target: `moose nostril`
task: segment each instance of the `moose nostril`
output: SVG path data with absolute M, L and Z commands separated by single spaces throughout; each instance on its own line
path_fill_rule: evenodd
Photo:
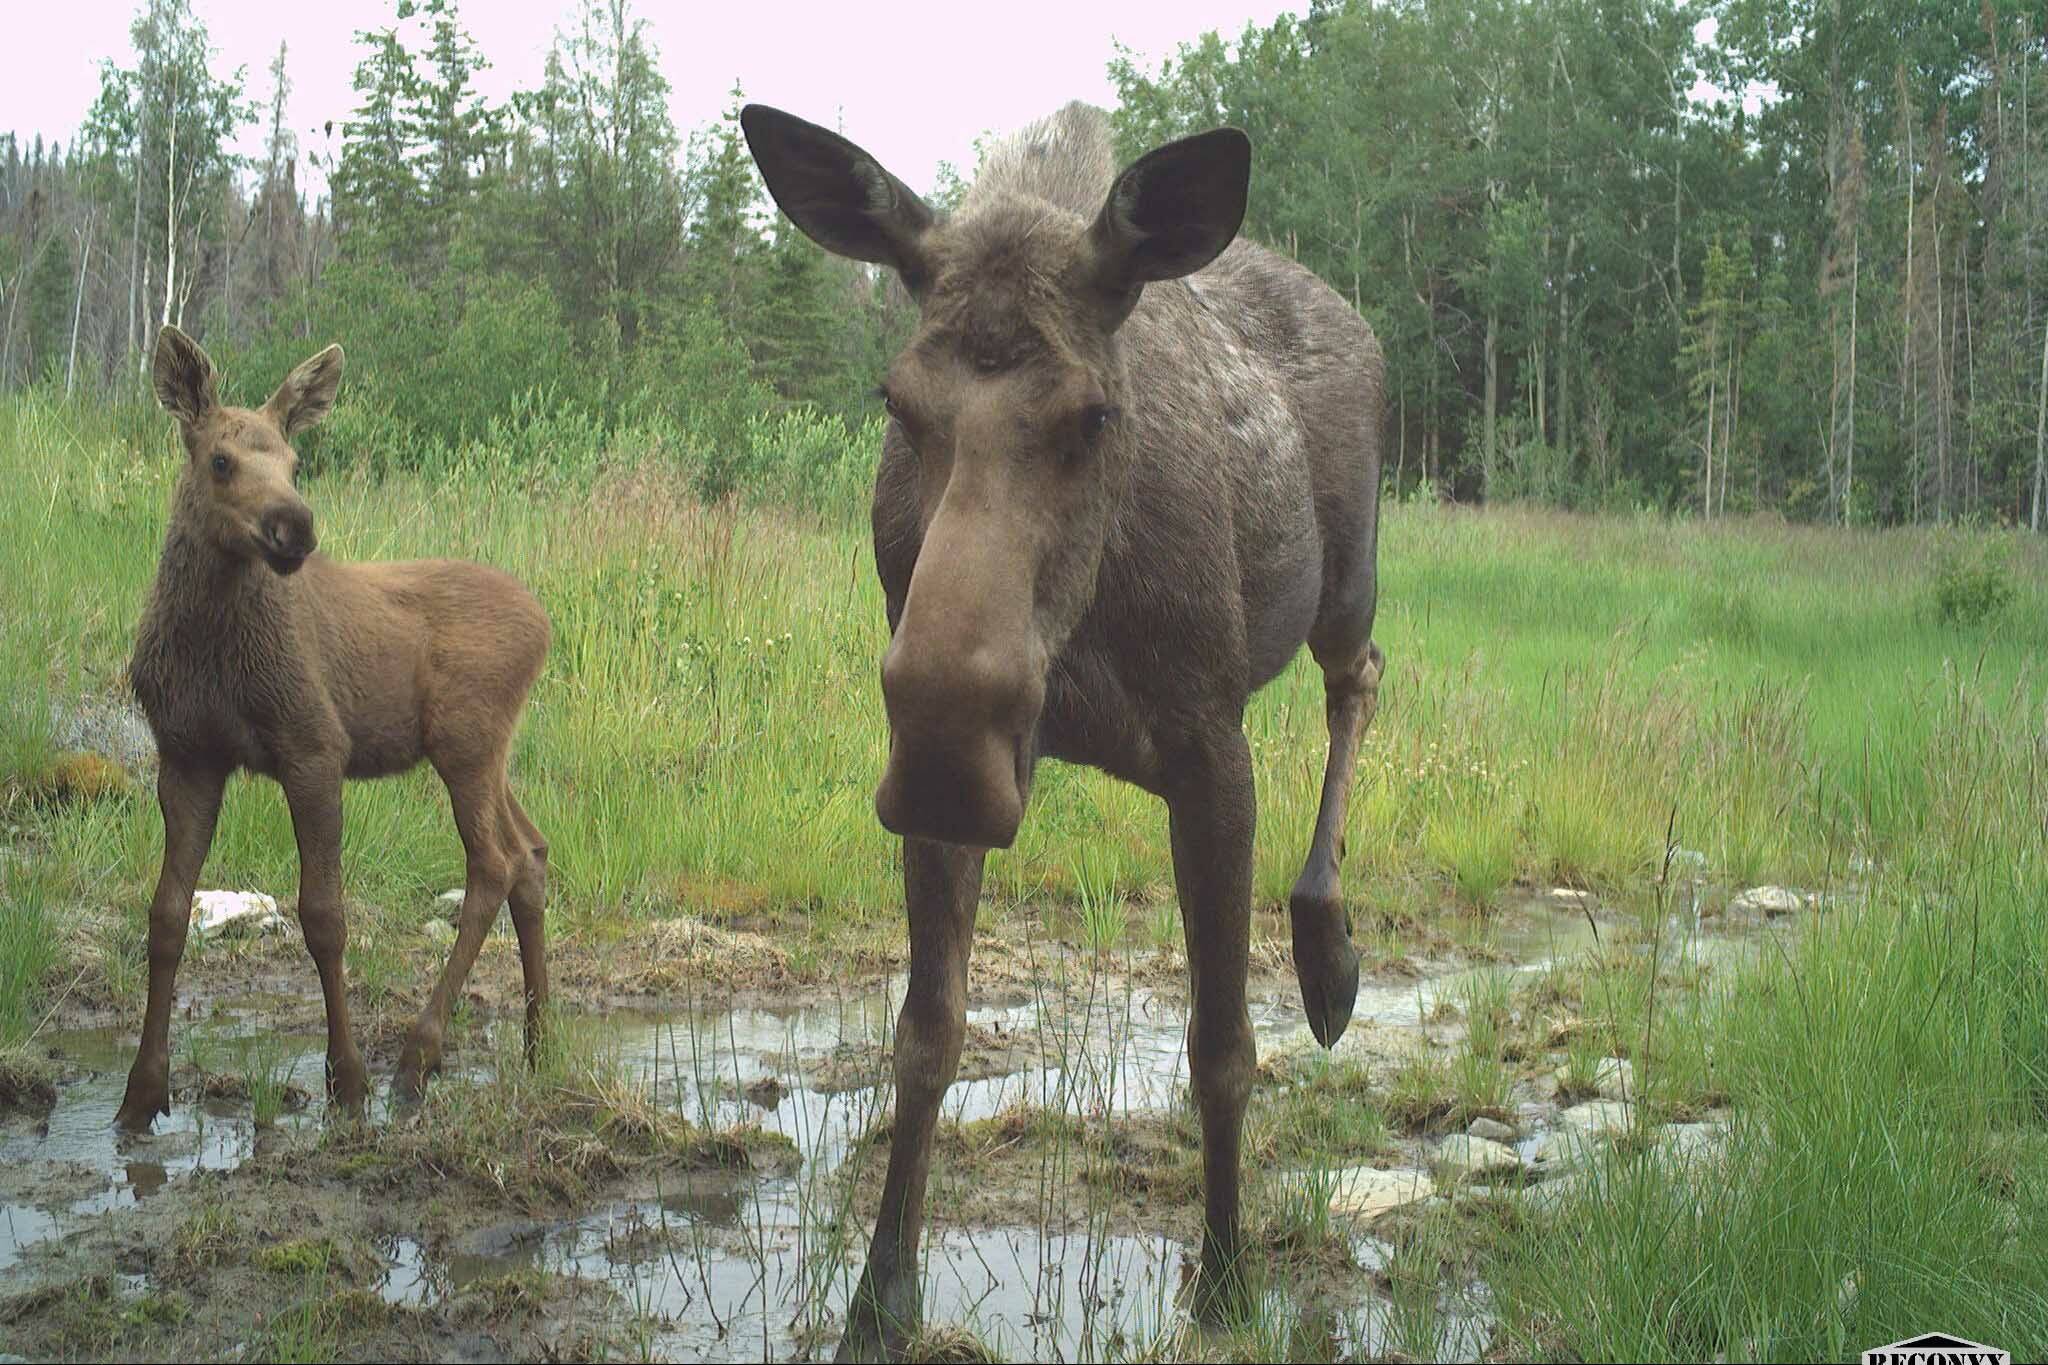
M 297 512 L 287 511 L 272 514 L 263 524 L 263 533 L 266 540 L 278 550 L 303 556 L 311 551 L 315 543 L 313 527 L 310 516 Z

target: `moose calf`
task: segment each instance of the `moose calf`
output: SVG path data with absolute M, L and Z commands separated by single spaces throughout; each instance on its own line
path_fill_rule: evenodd
M 544 951 L 547 846 L 508 788 L 506 765 L 514 730 L 548 647 L 551 627 L 539 603 L 517 580 L 493 568 L 449 560 L 344 565 L 317 554 L 313 515 L 294 487 L 298 460 L 289 442 L 331 409 L 343 366 L 342 348 L 332 345 L 296 368 L 258 410 L 222 405 L 211 360 L 189 336 L 166 325 L 154 351 L 154 393 L 180 424 L 187 460 L 177 487 L 161 561 L 128 671 L 160 752 L 158 792 L 165 832 L 163 863 L 150 911 L 148 1000 L 140 1045 L 116 1124 L 140 1132 L 168 1109 L 168 1026 L 196 881 L 211 844 L 226 778 L 240 768 L 275 778 L 286 793 L 300 854 L 299 920 L 323 987 L 328 1028 L 327 1087 L 339 1108 L 360 1114 L 366 1095 L 366 1073 L 350 1032 L 343 963 L 346 932 L 340 889 L 342 780 L 397 775 L 427 758 L 446 785 L 467 857 L 466 887 L 450 961 L 404 1046 L 393 1091 L 413 1100 L 438 1064 L 447 1018 L 500 904 L 508 901 L 523 961 L 528 1057 L 534 1049 L 548 992 Z

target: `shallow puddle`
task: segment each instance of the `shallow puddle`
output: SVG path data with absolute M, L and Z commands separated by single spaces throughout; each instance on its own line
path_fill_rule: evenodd
M 408 1235 L 385 1239 L 380 1293 L 394 1304 L 437 1306 L 475 1282 L 530 1268 L 609 1284 L 630 1313 L 646 1354 L 671 1359 L 795 1358 L 828 1351 L 866 1250 L 867 1226 L 847 1202 L 842 1163 L 873 1154 L 858 1141 L 890 1107 L 889 1036 L 905 984 L 900 976 L 867 989 L 820 993 L 794 1008 L 697 1002 L 676 1011 L 565 1015 L 561 1025 L 653 1092 L 654 1104 L 712 1129 L 752 1123 L 791 1140 L 799 1159 L 777 1171 L 666 1174 L 658 1186 L 560 1220 L 504 1222 L 431 1247 Z M 324 1039 L 262 1035 L 259 1009 L 216 1008 L 211 1019 L 176 1026 L 177 1062 L 249 1079 L 237 1100 L 181 1100 L 148 1138 L 120 1139 L 111 1128 L 135 1042 L 128 1032 L 71 1033 L 46 1039 L 76 1072 L 49 1115 L 0 1129 L 0 1285 L 35 1245 L 151 1196 L 193 1169 L 232 1170 L 275 1139 L 253 1123 L 250 1086 L 299 1086 L 312 1102 L 274 1120 L 279 1133 L 321 1122 Z M 1075 1359 L 1141 1352 L 1188 1328 L 1180 1303 L 1196 1248 L 1169 1237 L 1110 1234 L 1070 1170 L 1041 1182 L 1037 1226 L 987 1228 L 936 1215 L 923 1245 L 926 1320 L 966 1327 L 1007 1357 Z M 1137 985 L 1112 954 L 1103 973 L 1080 955 L 1050 949 L 1031 989 L 970 1010 L 969 1054 L 942 1117 L 966 1123 L 1023 1107 L 1091 1122 L 1168 1112 L 1185 1092 L 1185 991 Z M 1344 1357 L 1393 1351 L 1475 1360 L 1488 1344 L 1483 1287 L 1461 1292 L 1434 1306 L 1399 1308 L 1370 1289 L 1380 1245 L 1360 1238 L 1356 1290 L 1342 1302 L 1275 1299 L 1270 1320 L 1287 1325 L 1293 1355 Z M 1484 975 L 1535 970 L 1593 946 L 1595 932 L 1579 911 L 1532 910 L 1494 942 L 1508 964 L 1361 989 L 1354 1027 L 1416 1032 Z M 1268 983 L 1251 1000 L 1261 1055 L 1300 1044 L 1305 1022 L 1293 985 Z M 483 1070 L 444 1077 L 441 1085 L 489 1082 Z
M 150 1198 L 174 1179 L 195 1170 L 232 1170 L 251 1157 L 262 1139 L 248 1099 L 203 1098 L 175 1099 L 170 1114 L 159 1117 L 151 1135 L 131 1136 L 117 1133 L 111 1121 L 123 1097 L 136 1040 L 125 1030 L 97 1029 L 46 1034 L 41 1041 L 83 1076 L 59 1086 L 57 1103 L 45 1114 L 0 1122 L 0 1268 L 3 1273 L 37 1242 L 70 1234 L 82 1220 Z M 226 1014 L 192 1027 L 203 1053 L 227 1066 L 239 1063 L 268 1082 L 316 1095 L 324 1089 L 324 1038 L 257 1036 L 252 1019 Z M 288 1130 L 314 1120 L 311 1107 L 299 1113 L 280 1113 L 273 1127 Z

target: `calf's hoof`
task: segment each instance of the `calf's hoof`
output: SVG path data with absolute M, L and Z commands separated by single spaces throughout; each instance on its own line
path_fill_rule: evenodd
M 330 1115 L 360 1121 L 366 1117 L 368 1090 L 367 1080 L 359 1061 L 351 1066 L 338 1066 L 330 1059 L 327 1072 Z
M 1334 902 L 1308 899 L 1298 894 L 1291 899 L 1295 967 L 1309 1024 L 1318 1043 L 1327 1049 L 1334 1047 L 1347 1028 L 1354 1010 L 1360 977 L 1360 956 L 1350 939 L 1345 914 Z

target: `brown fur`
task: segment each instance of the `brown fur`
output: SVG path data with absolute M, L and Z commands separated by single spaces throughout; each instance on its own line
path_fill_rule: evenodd
M 956 215 L 942 221 L 854 143 L 783 113 L 753 105 L 741 118 L 771 193 L 797 226 L 832 251 L 893 267 L 920 303 L 919 326 L 884 382 L 890 415 L 873 504 L 874 547 L 893 634 L 881 672 L 892 747 L 875 803 L 884 825 L 903 835 L 912 967 L 896 1043 L 897 1120 L 876 1234 L 841 1346 L 842 1357 L 900 1354 L 918 1319 L 917 1249 L 935 1113 L 960 1056 L 971 932 L 986 849 L 1012 842 L 1040 757 L 1092 764 L 1161 796 L 1166 803 L 1192 973 L 1191 1082 L 1203 1126 L 1206 1232 L 1196 1306 L 1212 1317 L 1239 1295 L 1238 1149 L 1255 1052 L 1245 1003 L 1254 803 L 1244 704 L 1307 643 L 1325 676 L 1330 748 L 1317 827 L 1291 901 L 1297 974 L 1316 1036 L 1333 1045 L 1350 1017 L 1359 971 L 1336 873 L 1357 742 L 1372 717 L 1383 660 L 1373 641 L 1382 357 L 1370 328 L 1336 294 L 1296 264 L 1234 237 L 1244 210 L 1250 144 L 1235 130 L 1216 130 L 1157 149 L 1116 176 L 1105 114 L 1073 104 L 994 151 Z
M 547 846 L 508 789 L 506 765 L 514 730 L 549 643 L 549 624 L 538 602 L 513 578 L 495 569 L 453 560 L 344 565 L 316 552 L 312 514 L 293 487 L 298 460 L 288 439 L 326 414 L 341 376 L 342 352 L 332 346 L 296 369 L 260 410 L 222 406 L 211 361 L 182 331 L 166 326 L 158 339 L 153 380 L 161 403 L 178 418 L 187 454 L 154 587 L 139 630 L 129 678 L 158 743 L 165 852 L 149 923 L 149 995 L 141 1042 L 117 1123 L 144 1131 L 168 1105 L 168 1024 L 194 887 L 209 847 L 226 777 L 240 768 L 277 779 L 290 804 L 302 865 L 298 914 L 328 1007 L 328 1085 L 339 1107 L 361 1112 L 367 1080 L 349 1029 L 343 962 L 346 933 L 339 887 L 342 780 L 396 775 L 428 759 L 446 783 L 468 860 L 465 895 L 451 958 L 406 1044 L 394 1087 L 414 1098 L 437 1066 L 448 1015 L 500 904 L 509 901 L 524 966 L 529 1052 L 548 997 L 543 945 Z

